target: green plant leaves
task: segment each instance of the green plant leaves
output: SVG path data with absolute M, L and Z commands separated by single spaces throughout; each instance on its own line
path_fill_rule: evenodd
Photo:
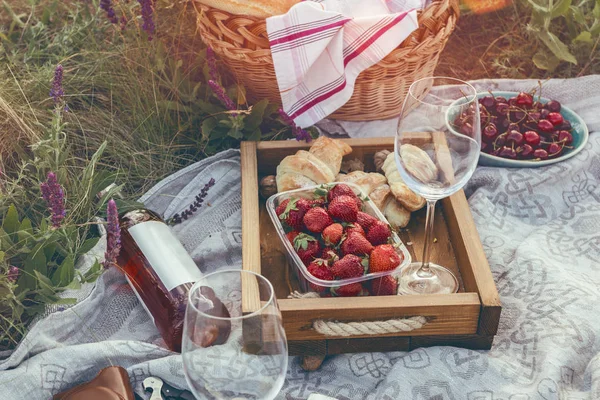
M 69 285 L 73 280 L 75 275 L 75 271 L 74 258 L 72 255 L 68 255 L 63 261 L 56 271 L 54 275 L 58 275 L 58 281 L 57 286 L 62 287 Z M 54 278 L 52 282 L 57 282 Z
M 572 3 L 572 0 L 558 0 L 553 6 L 551 13 L 551 17 L 554 18 L 561 16 L 566 16 Z
M 557 36 L 550 32 L 545 30 L 542 30 L 537 34 L 540 39 L 552 52 L 558 59 L 577 65 L 577 61 L 575 57 L 570 53 L 568 48 Z
M 570 8 L 571 14 L 573 18 L 577 23 L 581 25 L 585 25 L 585 18 L 583 12 L 580 7 L 572 6 Z
M 265 111 L 270 102 L 266 98 L 253 105 L 250 115 L 245 118 L 245 128 L 249 131 L 254 131 L 259 128 L 263 121 Z
M 537 68 L 544 70 L 552 71 L 560 64 L 560 60 L 552 54 L 546 51 L 539 51 L 533 56 L 532 60 Z
M 582 31 L 578 36 L 573 39 L 573 42 L 579 42 L 588 43 L 592 43 L 593 41 L 591 32 L 587 31 Z
M 78 250 L 78 254 L 84 254 L 88 252 L 93 248 L 94 248 L 99 241 L 101 239 L 98 237 L 95 237 L 88 239 L 80 246 Z
M 16 208 L 12 203 L 8 209 L 7 213 L 4 218 L 2 226 L 3 229 L 7 234 L 12 235 L 16 233 L 20 225 L 18 213 Z
M 528 3 L 532 6 L 533 10 L 539 13 L 545 14 L 550 12 L 551 11 L 549 7 L 546 7 L 538 3 L 537 1 L 533 0 L 527 0 Z

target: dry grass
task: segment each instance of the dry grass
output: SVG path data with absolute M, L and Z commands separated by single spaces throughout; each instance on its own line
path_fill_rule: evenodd
M 450 38 L 440 59 L 436 74 L 446 76 L 452 76 L 471 80 L 487 78 L 508 78 L 519 79 L 532 78 L 536 79 L 555 78 L 571 78 L 588 74 L 600 74 L 600 54 L 597 50 L 597 44 L 591 51 L 587 48 L 583 48 L 579 58 L 585 60 L 579 65 L 574 65 L 567 63 L 562 63 L 556 70 L 549 72 L 536 68 L 531 58 L 538 50 L 539 43 L 529 36 L 527 29 L 530 15 L 523 7 L 519 7 L 515 1 L 512 6 L 490 13 L 478 15 L 470 13 L 464 13 L 459 20 L 456 30 Z

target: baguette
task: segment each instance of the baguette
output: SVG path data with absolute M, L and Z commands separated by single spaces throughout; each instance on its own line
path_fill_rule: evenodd
M 259 18 L 266 18 L 287 13 L 290 8 L 302 0 L 199 0 L 200 3 L 208 6 L 228 12 L 232 14 L 251 16 Z

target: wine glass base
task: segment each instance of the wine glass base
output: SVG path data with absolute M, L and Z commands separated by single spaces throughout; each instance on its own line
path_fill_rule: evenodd
M 433 275 L 429 277 L 423 276 L 419 276 L 418 272 L 422 265 L 422 262 L 414 262 L 403 269 L 398 279 L 398 294 L 402 295 L 425 294 L 444 294 L 457 293 L 459 286 L 458 280 L 452 272 L 442 266 L 432 263 L 429 264 L 430 271 Z

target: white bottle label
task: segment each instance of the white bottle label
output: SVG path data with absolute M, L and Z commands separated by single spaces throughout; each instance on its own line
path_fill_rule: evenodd
M 202 277 L 202 273 L 179 241 L 172 233 L 167 225 L 161 222 L 155 221 L 148 221 L 135 225 L 128 230 L 134 240 L 168 291 L 170 291 L 176 287 L 186 283 L 193 283 L 197 281 Z

